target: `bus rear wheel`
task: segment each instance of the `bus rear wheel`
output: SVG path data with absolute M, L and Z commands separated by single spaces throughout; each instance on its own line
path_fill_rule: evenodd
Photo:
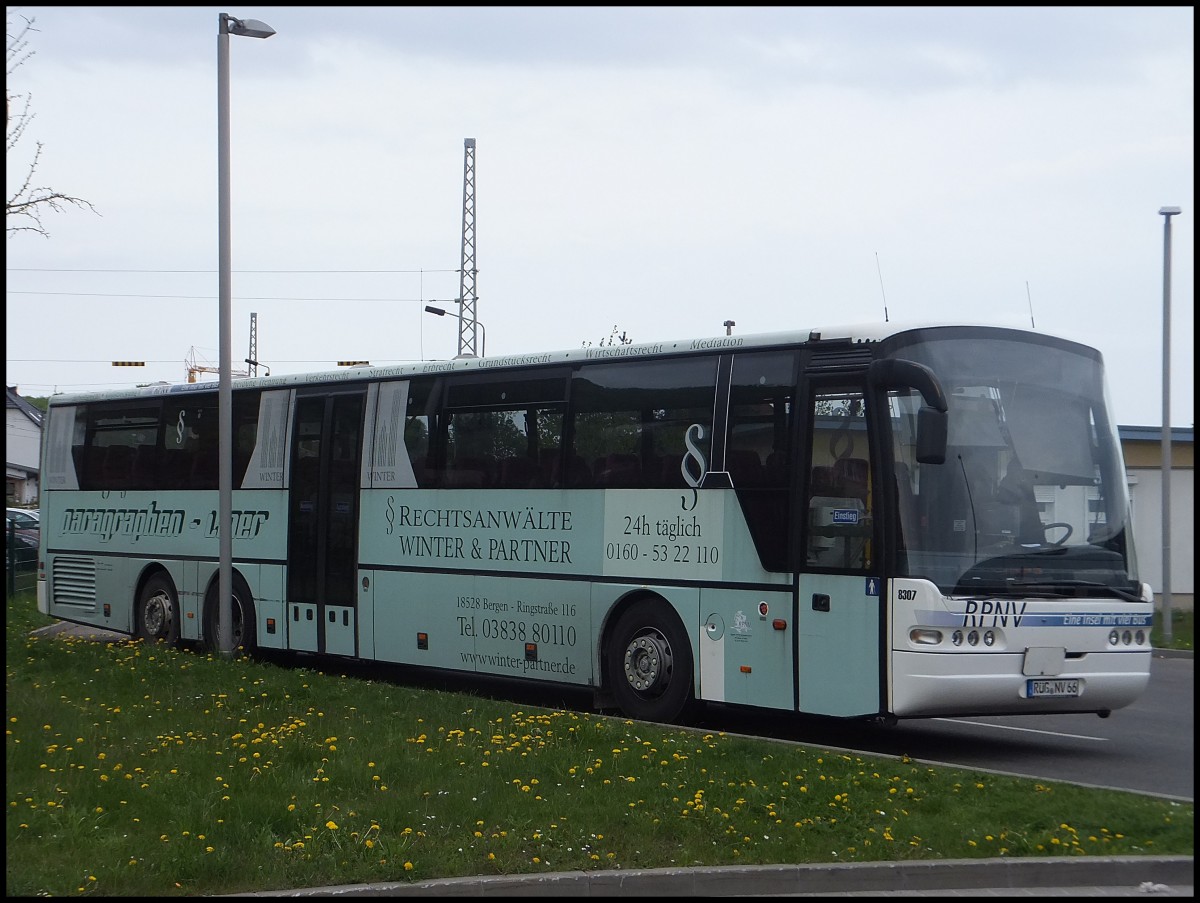
M 608 650 L 608 674 L 618 706 L 628 717 L 638 720 L 673 723 L 684 713 L 692 699 L 693 665 L 687 634 L 675 613 L 664 603 L 654 600 L 641 600 L 620 616 L 611 635 Z
M 253 601 L 248 587 L 241 575 L 235 574 L 232 583 L 231 617 L 232 637 L 232 651 L 250 655 L 256 650 L 256 618 Z M 206 596 L 204 628 L 205 646 L 211 652 L 220 652 L 222 647 L 219 634 L 220 628 L 219 587 L 215 579 Z
M 144 585 L 139 595 L 135 616 L 135 637 L 151 643 L 162 643 L 173 647 L 179 645 L 180 629 L 178 596 L 170 579 L 165 573 L 158 573 L 151 576 Z

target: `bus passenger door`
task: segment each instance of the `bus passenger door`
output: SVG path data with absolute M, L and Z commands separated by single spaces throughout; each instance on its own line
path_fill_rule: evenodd
M 288 649 L 356 656 L 356 593 L 359 487 L 365 393 L 357 390 L 348 392 L 298 395 L 296 402 L 295 429 L 291 440 L 287 596 Z
M 844 716 L 871 714 L 880 711 L 881 639 L 882 602 L 879 571 L 883 559 L 877 553 L 864 385 L 855 380 L 809 382 L 808 405 L 808 468 L 802 480 L 797 624 L 798 710 L 805 713 Z

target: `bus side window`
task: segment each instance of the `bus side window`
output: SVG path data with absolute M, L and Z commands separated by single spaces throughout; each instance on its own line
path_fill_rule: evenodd
M 786 570 L 796 565 L 792 529 L 792 476 L 791 472 L 797 356 L 795 352 L 739 353 L 734 359 L 731 379 L 725 463 L 763 566 L 769 570 Z
M 257 442 L 259 411 L 261 392 L 243 390 L 233 394 L 232 425 L 233 429 L 232 486 L 236 488 L 241 486 Z
M 693 358 L 581 365 L 572 377 L 569 422 L 565 432 L 572 438 L 567 460 L 585 459 L 597 485 L 606 488 L 661 488 L 687 485 L 679 465 L 686 453 L 702 459 L 694 462 L 694 473 L 706 473 L 711 466 L 712 416 L 715 391 L 717 355 Z
M 152 490 L 157 488 L 156 455 L 160 432 L 161 401 L 125 401 L 93 405 L 88 408 L 86 463 L 90 488 L 102 490 Z
M 433 440 L 437 422 L 436 411 L 430 410 L 434 384 L 432 380 L 414 380 L 410 382 L 408 390 L 407 409 L 404 413 L 403 428 L 403 442 L 410 461 L 417 487 L 428 488 L 440 485 L 439 471 L 433 458 Z
M 872 501 L 870 489 L 870 470 L 864 393 L 858 387 L 831 387 L 819 389 L 814 393 L 810 415 L 812 427 L 810 451 L 812 470 L 807 495 L 807 561 L 810 566 L 858 571 L 872 566 Z

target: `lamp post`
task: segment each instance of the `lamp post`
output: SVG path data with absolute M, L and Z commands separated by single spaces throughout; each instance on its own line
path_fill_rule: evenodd
M 218 523 L 219 550 L 218 601 L 218 637 L 220 654 L 227 658 L 232 657 L 234 646 L 232 634 L 232 441 L 231 288 L 229 89 L 229 34 L 266 39 L 276 32 L 262 21 L 251 19 L 241 20 L 221 12 L 219 18 L 218 47 L 218 172 L 219 194 L 219 394 L 218 398 L 219 466 L 219 500 Z
M 1164 217 L 1164 236 L 1162 390 L 1162 422 L 1161 443 L 1162 465 L 1162 603 L 1163 641 L 1169 645 L 1172 641 L 1172 605 L 1170 583 L 1170 487 L 1171 465 L 1170 366 L 1170 303 L 1171 249 L 1171 217 L 1181 213 L 1181 208 L 1174 206 L 1163 206 L 1158 212 Z
M 483 332 L 480 357 L 486 356 L 486 331 L 483 324 L 479 320 L 465 318 L 461 315 L 430 305 L 425 305 L 425 311 L 439 316 L 445 316 L 449 315 L 458 319 L 464 323 L 469 323 L 477 326 Z M 474 355 L 461 354 L 456 357 L 473 357 Z

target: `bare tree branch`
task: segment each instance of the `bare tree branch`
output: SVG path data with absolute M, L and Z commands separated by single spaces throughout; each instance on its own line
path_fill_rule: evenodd
M 45 186 L 35 186 L 34 182 L 44 145 L 36 141 L 32 160 L 27 167 L 20 187 L 6 199 L 6 231 L 9 237 L 20 232 L 34 232 L 48 238 L 49 234 L 42 221 L 44 211 L 63 212 L 67 206 L 85 208 L 99 215 L 91 203 Z M 35 115 L 31 110 L 31 95 L 14 93 L 9 86 L 13 73 L 35 54 L 29 47 L 29 35 L 33 30 L 34 20 L 21 16 L 22 25 L 14 29 L 13 10 L 6 7 L 6 155 L 16 149 Z M 14 117 L 12 110 L 15 103 L 19 108 Z

